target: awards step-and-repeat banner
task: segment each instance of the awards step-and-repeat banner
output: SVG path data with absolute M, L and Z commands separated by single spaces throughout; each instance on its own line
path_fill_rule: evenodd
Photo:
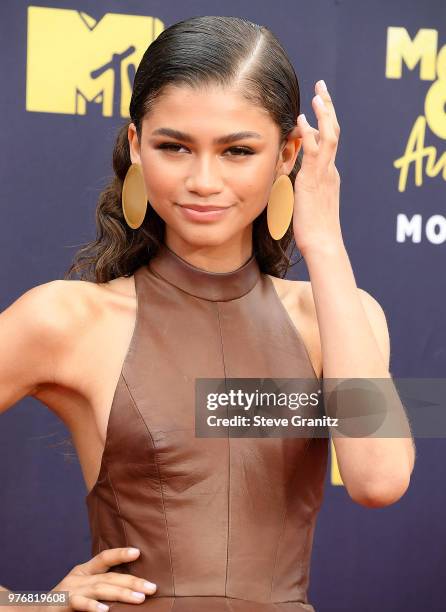
M 311 105 L 316 80 L 325 79 L 335 103 L 342 134 L 336 164 L 341 176 L 341 218 L 343 234 L 358 285 L 376 297 L 386 313 L 391 343 L 391 372 L 394 377 L 442 378 L 446 371 L 446 257 L 446 4 L 441 0 L 359 2 L 352 0 L 295 0 L 246 2 L 205 0 L 191 3 L 136 0 L 33 2 L 7 0 L 0 3 L 1 128 L 0 197 L 2 213 L 0 251 L 1 311 L 31 287 L 63 276 L 79 246 L 94 237 L 94 212 L 98 196 L 112 175 L 111 158 L 117 128 L 127 116 L 134 73 L 147 46 L 168 25 L 195 15 L 234 15 L 268 26 L 283 44 L 296 70 L 301 91 L 302 109 L 313 126 L 317 124 Z M 332 446 L 324 499 L 315 534 L 309 596 L 317 611 L 439 612 L 445 609 L 443 579 L 446 575 L 446 442 L 443 437 L 416 438 L 417 459 L 409 490 L 396 504 L 375 510 L 355 504 L 345 492 Z M 12 589 L 50 589 L 74 566 L 90 558 L 90 539 L 84 500 L 86 492 L 79 462 L 64 423 L 34 398 L 27 398 L 0 416 L 0 584 Z M 303 261 L 292 269 L 289 278 L 309 278 Z

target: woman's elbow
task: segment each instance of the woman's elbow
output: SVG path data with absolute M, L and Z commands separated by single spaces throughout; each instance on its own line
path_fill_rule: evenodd
M 348 491 L 352 500 L 361 505 L 370 508 L 378 508 L 392 505 L 401 499 L 408 489 L 410 482 L 410 475 L 405 478 L 395 479 L 390 482 L 369 482 L 356 491 Z

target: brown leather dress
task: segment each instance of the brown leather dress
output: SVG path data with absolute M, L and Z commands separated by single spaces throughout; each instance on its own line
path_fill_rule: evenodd
M 86 498 L 92 541 L 92 556 L 107 548 L 134 546 L 142 550 L 137 560 L 109 569 L 138 576 L 157 584 L 157 591 L 142 603 L 106 602 L 115 612 L 141 609 L 153 612 L 315 612 L 307 597 L 312 544 L 317 514 L 322 501 L 329 445 L 327 438 L 274 438 L 196 437 L 194 427 L 195 409 L 194 394 L 196 378 L 317 378 L 300 335 L 277 294 L 271 279 L 261 272 L 254 254 L 243 266 L 229 273 L 214 273 L 195 268 L 164 245 L 151 261 L 134 272 L 138 306 L 135 327 L 113 400 L 98 480 Z

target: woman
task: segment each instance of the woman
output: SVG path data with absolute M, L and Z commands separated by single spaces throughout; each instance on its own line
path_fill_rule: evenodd
M 87 502 L 92 538 L 92 559 L 75 567 L 55 588 L 70 591 L 70 610 L 127 609 L 136 603 L 151 610 L 270 612 L 314 610 L 307 597 L 312 541 L 326 474 L 328 438 L 198 438 L 194 431 L 194 390 L 198 378 L 308 378 L 320 384 L 322 377 L 388 377 L 389 343 L 384 313 L 372 296 L 357 288 L 343 243 L 339 219 L 339 175 L 334 164 L 339 130 L 332 99 L 322 81 L 317 82 L 312 103 L 319 129 L 312 128 L 301 113 L 297 77 L 281 45 L 268 29 L 235 17 L 207 17 L 178 22 L 161 33 L 146 51 L 136 73 L 130 106 L 131 121 L 120 130 L 113 156 L 115 178 L 101 196 L 97 210 L 98 240 L 81 250 L 65 279 L 30 289 L 1 315 L 1 338 L 8 349 L 0 364 L 3 411 L 27 394 L 37 398 L 60 416 L 72 433 L 88 489 Z M 351 499 L 368 507 L 394 503 L 407 489 L 414 459 L 411 437 L 394 439 L 335 438 L 339 469 Z M 284 280 L 293 240 L 306 260 L 312 282 Z M 74 271 L 84 271 L 80 281 L 68 280 Z M 297 156 L 302 145 L 303 164 Z

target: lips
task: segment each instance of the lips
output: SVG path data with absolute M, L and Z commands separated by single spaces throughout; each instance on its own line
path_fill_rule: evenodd
M 180 206 L 182 206 L 182 207 L 198 211 L 200 212 L 215 211 L 223 210 L 229 207 L 206 206 L 208 205 L 193 205 L 185 204 Z
M 220 207 L 205 205 L 186 204 L 184 205 L 178 205 L 178 209 L 185 220 L 195 223 L 211 223 L 219 221 L 229 214 L 230 206 L 224 207 Z

